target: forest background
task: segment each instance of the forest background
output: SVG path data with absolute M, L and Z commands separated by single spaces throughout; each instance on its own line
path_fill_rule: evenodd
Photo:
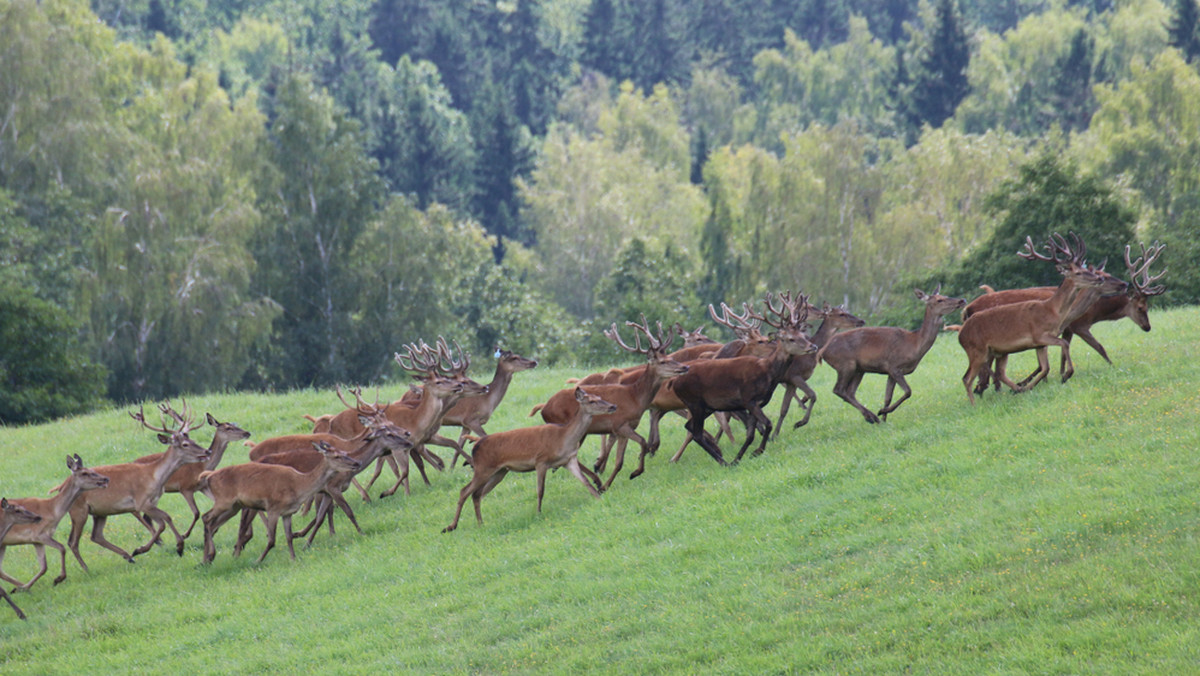
M 707 303 L 748 301 L 769 290 L 797 289 L 881 323 L 916 324 L 914 286 L 972 297 L 977 287 L 1057 283 L 1013 256 L 1026 236 L 1073 230 L 1086 237 L 1090 258 L 1118 267 L 1126 244 L 1165 241 L 1169 278 L 1162 304 L 1196 303 L 1200 293 L 1200 31 L 1196 0 L 936 0 L 96 0 L 0 0 L 0 423 L 23 423 L 79 412 L 106 400 L 124 402 L 217 390 L 274 390 L 398 379 L 391 354 L 404 343 L 444 335 L 485 356 L 497 345 L 544 360 L 603 361 L 613 355 L 599 328 L 639 316 L 693 327 L 704 322 Z

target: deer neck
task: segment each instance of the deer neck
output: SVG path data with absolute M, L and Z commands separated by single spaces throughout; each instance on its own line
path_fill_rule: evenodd
M 69 510 L 82 491 L 81 486 L 76 476 L 73 475 L 65 484 L 62 490 L 57 493 L 49 502 L 50 508 L 50 518 L 45 518 L 42 520 L 48 523 L 57 525 Z
M 828 319 L 822 321 L 821 325 L 811 339 L 811 342 L 819 348 L 823 347 L 834 334 L 837 330 Z
M 440 426 L 441 420 L 446 412 L 462 396 L 451 393 L 441 396 L 431 396 L 428 392 L 422 398 L 415 412 L 415 429 L 409 430 L 413 437 L 424 439 L 436 432 Z
M 209 459 L 205 461 L 204 470 L 209 471 L 215 470 L 218 467 L 231 440 L 222 434 L 218 433 L 213 439 L 209 447 L 210 453 Z
M 1088 311 L 1091 307 L 1100 297 L 1100 287 L 1093 287 L 1079 288 L 1060 314 L 1058 333 L 1062 333 L 1065 328 Z
M 921 325 L 916 332 L 910 333 L 914 338 L 914 356 L 919 359 L 923 357 L 933 345 L 944 324 L 944 316 L 937 313 L 932 304 L 926 306 L 924 317 Z
M 172 445 L 154 465 L 151 480 L 148 485 L 149 489 L 148 496 L 151 500 L 155 500 L 162 495 L 166 483 L 173 472 L 185 463 L 185 458 L 181 450 Z
M 585 411 L 582 406 L 579 406 L 575 416 L 564 425 L 563 437 L 564 441 L 564 447 L 578 447 L 579 443 L 587 432 L 594 415 Z
M 489 390 L 487 395 L 480 395 L 487 397 L 487 401 L 494 409 L 503 398 L 513 378 L 514 372 L 505 368 L 498 362 L 493 379 L 488 386 Z

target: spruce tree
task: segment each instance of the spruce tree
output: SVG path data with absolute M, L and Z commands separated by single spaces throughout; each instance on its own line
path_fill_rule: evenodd
M 962 19 L 955 0 L 940 0 L 937 7 L 934 29 L 928 40 L 928 50 L 920 63 L 920 68 L 915 78 L 913 92 L 913 108 L 920 122 L 929 124 L 937 129 L 953 115 L 959 104 L 971 90 L 966 73 L 970 58 L 970 51 Z
M 1177 48 L 1182 52 L 1189 63 L 1193 62 L 1200 54 L 1200 9 L 1198 9 L 1197 0 L 1177 0 L 1173 11 L 1171 20 L 1167 27 L 1170 45 Z

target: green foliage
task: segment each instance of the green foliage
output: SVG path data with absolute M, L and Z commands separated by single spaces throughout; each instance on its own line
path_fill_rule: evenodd
M 1171 20 L 1167 28 L 1169 39 L 1169 44 L 1182 52 L 1185 58 L 1189 63 L 1200 57 L 1200 7 L 1195 0 L 1176 0 L 1172 10 Z
M 280 84 L 267 154 L 275 171 L 263 174 L 260 192 L 264 223 L 254 249 L 258 268 L 255 289 L 284 308 L 274 327 L 273 352 L 268 365 L 273 382 L 291 386 L 338 382 L 347 379 L 351 309 L 346 302 L 353 287 L 349 271 L 357 265 L 350 254 L 357 238 L 373 216 L 382 192 L 375 164 L 366 154 L 359 126 L 336 107 L 331 98 L 318 92 L 307 78 L 293 75 Z
M 78 341 L 78 325 L 65 311 L 34 297 L 32 293 L 11 281 L 0 277 L 0 425 L 34 423 L 90 411 L 102 401 L 105 376 L 103 367 L 90 361 Z
M 1121 262 L 1125 245 L 1133 241 L 1134 212 L 1122 204 L 1113 191 L 1094 175 L 1081 175 L 1075 164 L 1062 162 L 1056 155 L 1046 152 L 1020 168 L 1018 177 L 1004 182 L 987 200 L 987 209 L 1000 220 L 991 236 L 962 260 L 961 264 L 946 273 L 943 293 L 973 298 L 978 284 L 987 284 L 997 289 L 1005 289 L 1058 284 L 1062 280 L 1053 265 L 1036 261 L 1027 261 L 1015 255 L 1030 237 L 1038 249 L 1054 232 L 1064 236 L 1074 233 L 1085 242 L 1088 262 L 1098 265 L 1103 261 Z M 939 279 L 930 279 L 926 285 L 936 284 Z
M 658 321 L 669 327 L 676 321 L 689 326 L 702 321 L 706 316 L 695 293 L 697 284 L 693 277 L 694 261 L 670 241 L 657 246 L 649 244 L 640 237 L 634 236 L 622 248 L 618 254 L 611 272 L 598 286 L 596 293 L 596 316 L 599 324 L 616 322 L 621 327 L 625 321 L 639 321 L 643 314 L 652 322 Z

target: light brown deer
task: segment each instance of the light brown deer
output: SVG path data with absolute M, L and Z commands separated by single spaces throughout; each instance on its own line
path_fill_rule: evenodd
M 460 455 L 469 463 L 469 457 L 462 449 L 463 440 L 469 432 L 481 437 L 487 434 L 483 427 L 488 421 L 504 397 L 515 373 L 535 368 L 538 362 L 507 350 L 496 348 L 497 365 L 493 378 L 487 386 L 486 394 L 474 396 L 465 396 L 447 410 L 442 419 L 442 426 L 456 426 L 462 428 L 455 455 L 452 459 L 451 467 L 455 466 Z
M 746 306 L 746 317 L 738 316 L 722 303 L 722 310 L 726 317 L 734 317 L 741 323 L 748 323 L 747 316 L 777 328 L 771 352 L 764 356 L 741 356 L 691 362 L 688 373 L 673 379 L 672 390 L 686 406 L 690 417 L 685 427 L 693 439 L 721 465 L 727 464 L 716 441 L 704 431 L 704 421 L 715 412 L 722 411 L 738 414 L 746 426 L 746 438 L 733 463 L 738 464 L 758 432 L 763 436 L 753 455 L 761 455 L 769 438 L 772 426 L 762 409 L 768 402 L 794 357 L 815 352 L 817 347 L 808 340 L 801 327 L 805 324 L 806 305 L 802 311 L 799 305 L 785 306 L 787 311 L 777 310 L 768 295 L 767 308 L 781 317 L 778 324 L 772 323 Z
M 210 413 L 206 413 L 206 422 L 214 428 L 214 435 L 209 447 L 209 457 L 203 462 L 186 463 L 173 472 L 164 486 L 164 493 L 179 493 L 184 500 L 192 513 L 192 520 L 182 536 L 185 539 L 189 537 L 200 516 L 200 511 L 193 500 L 200 472 L 214 470 L 220 463 L 229 443 L 250 438 L 251 434 L 232 422 L 220 422 Z M 133 462 L 142 463 L 151 463 L 160 461 L 164 453 L 155 453 L 138 458 Z M 171 410 L 168 406 L 163 413 Z
M 615 405 L 617 409 L 612 413 L 591 418 L 587 433 L 595 435 L 613 435 L 616 439 L 616 450 L 613 471 L 602 487 L 607 490 L 621 469 L 627 444 L 631 440 L 640 446 L 644 455 L 649 453 L 647 441 L 636 432 L 636 428 L 662 383 L 687 372 L 688 367 L 669 358 L 666 353 L 675 336 L 665 337 L 662 325 L 658 325 L 657 337 L 651 330 L 644 316 L 641 323 L 627 322 L 635 331 L 635 346 L 630 346 L 621 339 L 615 323 L 604 334 L 628 352 L 644 355 L 647 361 L 643 367 L 629 371 L 615 384 L 594 385 L 588 388 L 590 392 Z M 540 410 L 543 420 L 548 423 L 563 424 L 574 417 L 578 406 L 573 390 L 559 390 Z M 598 472 L 603 470 L 606 459 L 603 454 L 597 462 Z M 648 344 L 646 348 L 642 347 L 640 334 L 645 334 Z
M 1100 270 L 1087 267 L 1078 256 L 1062 245 L 1061 238 L 1053 238 L 1046 248 L 1054 250 L 1053 258 L 1035 252 L 1031 239 L 1027 238 L 1027 251 L 1021 252 L 1024 257 L 1055 261 L 1065 280 L 1051 297 L 1042 301 L 1029 301 L 999 306 L 974 314 L 964 322 L 959 331 L 959 342 L 968 356 L 968 367 L 963 379 L 970 403 L 974 403 L 973 381 L 992 358 L 996 361 L 992 376 L 1016 392 L 1024 392 L 1035 386 L 1050 373 L 1046 347 L 1057 345 L 1065 351 L 1070 350 L 1067 342 L 1060 337 L 1064 329 L 1102 294 L 1125 292 L 1126 283 Z M 1026 385 L 1015 384 L 1005 373 L 1008 354 L 1036 348 L 1039 367 L 1034 379 Z
M 15 525 L 0 541 L 0 578 L 17 586 L 12 592 L 27 591 L 47 572 L 45 547 L 49 546 L 60 553 L 61 572 L 54 580 L 54 586 L 66 579 L 66 548 L 52 537 L 58 525 L 81 492 L 104 488 L 109 482 L 108 477 L 84 467 L 81 458 L 77 455 L 67 457 L 66 464 L 72 475 L 60 485 L 55 496 L 51 498 L 24 498 L 11 501 L 41 516 L 40 522 Z M 2 565 L 7 547 L 13 545 L 34 545 L 39 571 L 27 582 L 23 584 L 18 580 L 4 573 Z
M 152 547 L 166 527 L 170 527 L 176 538 L 176 552 L 182 556 L 184 540 L 172 521 L 170 515 L 156 506 L 170 475 L 182 464 L 206 460 L 209 451 L 188 438 L 188 432 L 196 427 L 186 413 L 177 418 L 178 428 L 155 427 L 146 422 L 143 410 L 130 416 L 147 428 L 160 433 L 159 440 L 167 444 L 168 449 L 157 462 L 141 463 L 134 462 L 96 467 L 92 469 L 110 478 L 107 486 L 80 494 L 69 509 L 71 529 L 67 544 L 83 569 L 88 570 L 79 551 L 79 543 L 89 515 L 93 522 L 91 540 L 133 563 L 133 556 L 143 554 Z M 108 516 L 129 513 L 151 533 L 150 539 L 131 554 L 110 542 L 102 535 Z
M 33 524 L 41 520 L 41 516 L 15 503 L 10 503 L 6 498 L 0 498 L 0 540 L 4 539 L 11 528 L 18 525 Z M 5 589 L 0 588 L 0 594 L 14 611 L 19 619 L 26 620 L 26 616 Z
M 541 512 L 547 470 L 565 466 L 596 498 L 600 497 L 599 491 L 591 484 L 578 460 L 577 451 L 593 417 L 612 413 L 618 409 L 615 405 L 577 386 L 573 395 L 577 404 L 575 415 L 563 425 L 547 424 L 490 434 L 476 442 L 472 455 L 473 477 L 461 491 L 453 521 L 442 532 L 451 532 L 457 528 L 463 506 L 468 497 L 473 499 L 477 522 L 482 525 L 480 505 L 482 498 L 496 486 L 510 471 L 523 472 L 535 471 L 537 475 L 537 512 Z M 598 482 L 592 474 L 592 480 Z
M 358 461 L 361 469 L 370 466 L 377 458 L 390 453 L 404 459 L 412 445 L 411 433 L 385 421 L 379 422 L 366 419 L 367 433 L 348 449 L 340 444 L 326 443 Z M 316 514 L 312 521 L 295 535 L 302 537 L 309 534 L 308 545 L 312 542 L 320 523 L 328 516 L 330 532 L 334 533 L 332 505 L 339 507 L 361 535 L 362 531 L 350 506 L 342 495 L 356 473 L 340 472 L 332 477 L 318 495 Z M 308 447 L 276 452 L 252 458 L 254 462 L 289 466 L 303 473 L 312 472 L 322 461 L 321 455 L 313 450 L 311 441 Z M 252 535 L 249 530 L 250 510 L 244 510 L 239 539 L 234 551 L 236 557 Z
M 932 346 L 947 314 L 962 308 L 966 304 L 963 299 L 941 295 L 939 286 L 931 295 L 917 289 L 914 294 L 925 306 L 924 318 L 920 327 L 915 332 L 895 327 L 864 327 L 852 329 L 834 335 L 818 355 L 818 359 L 824 361 L 838 373 L 833 392 L 860 412 L 868 423 L 879 423 L 911 396 L 911 389 L 904 377 L 914 372 L 925 355 Z M 870 411 L 855 398 L 857 389 L 866 373 L 882 374 L 887 376 L 884 405 L 877 413 Z M 892 399 L 896 384 L 904 393 L 893 403 Z
M 266 546 L 256 563 L 261 563 L 269 551 L 275 546 L 277 522 L 282 518 L 290 556 L 295 559 L 291 518 L 306 502 L 324 488 L 329 479 L 339 472 L 356 472 L 362 467 L 358 461 L 322 442 L 313 445 L 322 456 L 323 462 L 311 472 L 302 473 L 290 467 L 253 462 L 230 466 L 200 474 L 200 490 L 213 500 L 213 507 L 202 516 L 205 537 L 203 563 L 211 563 L 216 553 L 214 537 L 219 528 L 242 509 L 255 509 L 265 513 L 268 540 Z

